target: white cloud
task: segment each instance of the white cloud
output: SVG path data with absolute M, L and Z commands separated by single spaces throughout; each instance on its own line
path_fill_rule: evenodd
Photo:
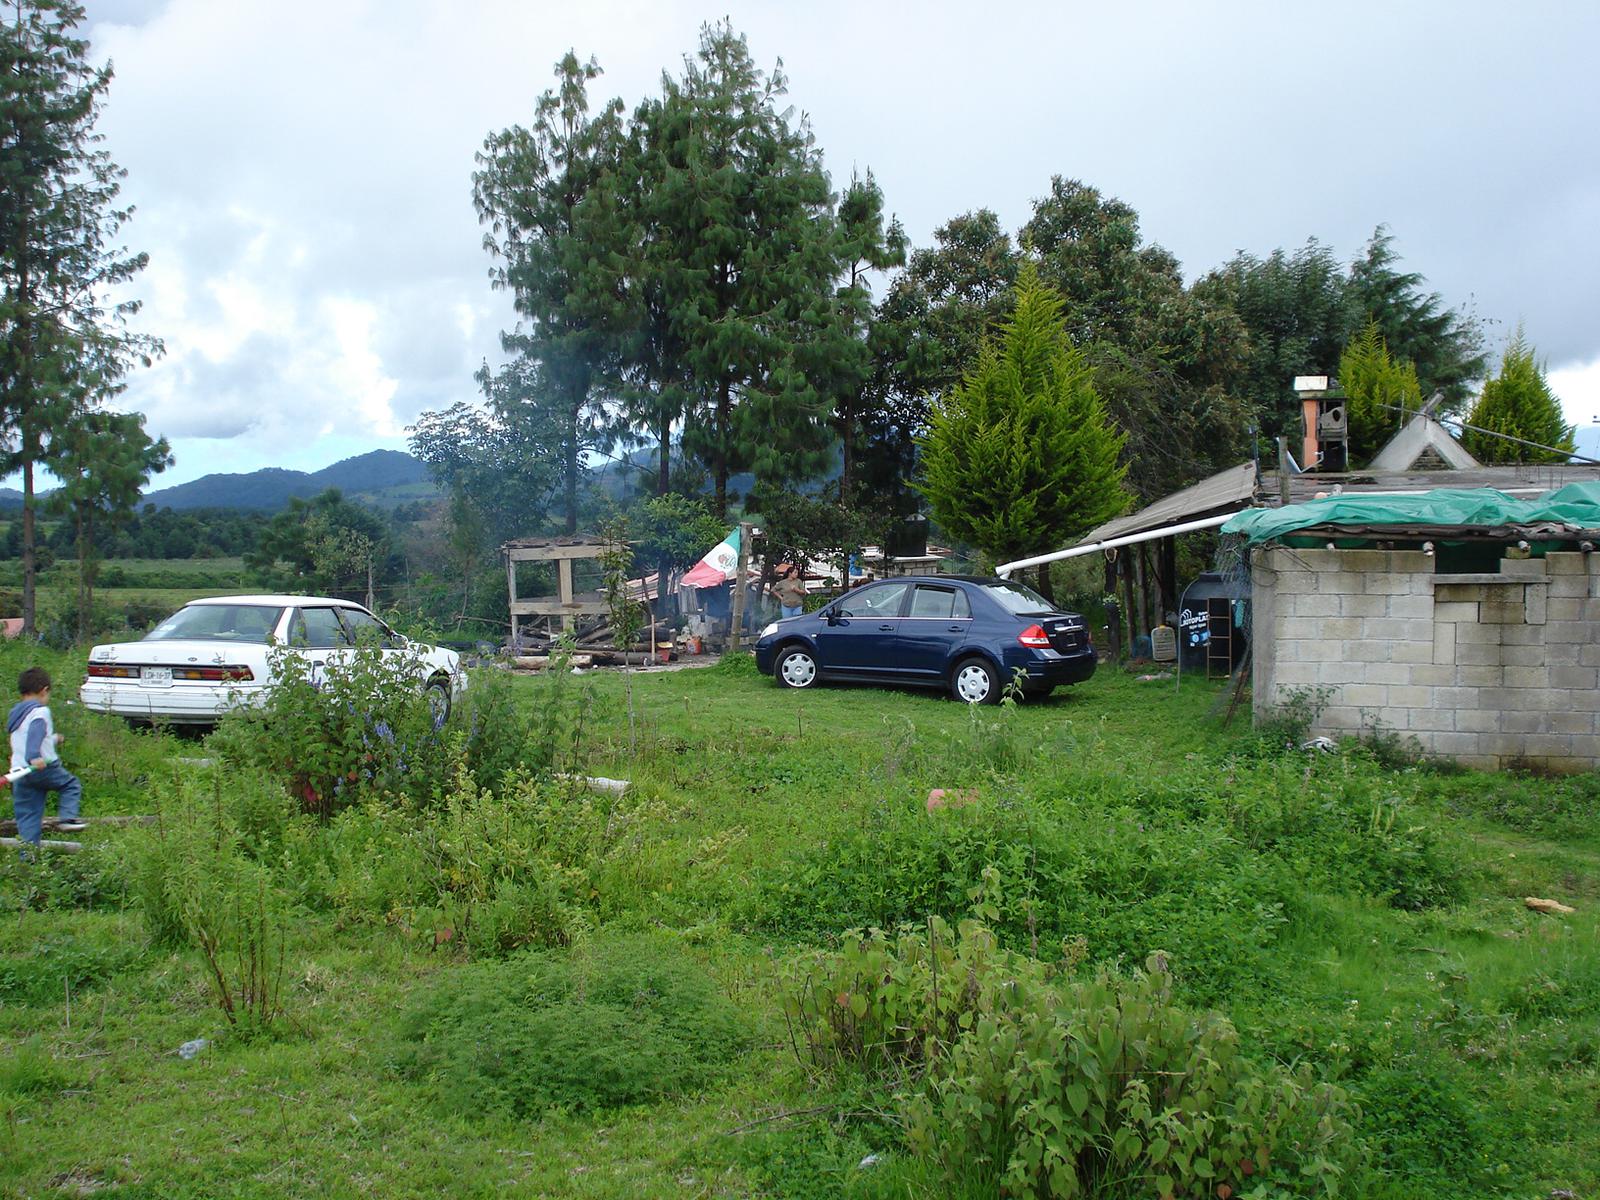
M 1244 248 L 1261 254 L 1317 236 L 1347 256 L 1383 221 L 1391 226 L 1404 269 L 1420 271 L 1451 305 L 1469 304 L 1502 329 L 1524 320 L 1532 343 L 1579 374 L 1560 391 L 1574 420 L 1600 412 L 1591 370 L 1600 359 L 1600 240 L 1600 159 L 1583 151 L 1600 119 L 1590 56 L 1600 37 L 1600 6 L 1536 0 L 1513 11 L 1488 0 L 1452 4 L 1447 22 L 1434 9 L 1358 0 L 1331 9 L 1257 4 L 1094 6 L 1040 0 L 982 13 L 952 0 L 910 6 L 822 0 L 803 6 L 735 0 L 725 7 L 763 67 L 783 57 L 796 109 L 809 113 L 835 182 L 870 166 L 918 245 L 954 214 L 987 205 L 1015 228 L 1055 173 L 1081 178 L 1136 207 L 1146 237 L 1173 250 L 1192 278 Z M 117 67 L 100 126 L 138 212 L 125 237 L 152 260 L 132 291 L 147 301 L 139 326 L 166 339 L 167 359 L 132 380 L 125 401 L 176 442 L 179 482 L 229 463 L 319 468 L 350 449 L 401 444 L 399 431 L 421 411 L 473 396 L 477 364 L 499 358 L 498 333 L 514 321 L 506 296 L 492 292 L 469 188 L 474 154 L 490 131 L 527 120 L 561 53 L 596 54 L 606 72 L 592 92 L 636 104 L 693 49 L 707 10 L 682 0 L 601 0 L 569 5 L 498 0 L 449 5 L 430 0 L 89 0 L 93 54 Z
M 1546 377 L 1551 389 L 1561 401 L 1567 422 L 1579 426 L 1600 424 L 1600 357 L 1588 362 L 1549 370 Z

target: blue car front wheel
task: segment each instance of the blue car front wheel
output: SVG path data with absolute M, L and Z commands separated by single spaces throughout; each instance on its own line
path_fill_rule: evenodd
M 774 675 L 781 686 L 800 689 L 812 686 L 820 676 L 815 658 L 804 647 L 791 647 L 780 652 L 775 665 Z

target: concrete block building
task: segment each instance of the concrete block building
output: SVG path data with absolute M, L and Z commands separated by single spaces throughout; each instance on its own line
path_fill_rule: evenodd
M 1415 738 L 1425 753 L 1488 769 L 1522 765 L 1567 772 L 1600 768 L 1600 554 L 1578 549 L 1548 551 L 1541 557 L 1502 557 L 1489 571 L 1443 571 L 1430 549 L 1320 549 L 1271 544 L 1252 550 L 1253 640 L 1253 698 L 1258 718 L 1302 696 L 1317 711 L 1316 732 L 1337 735 L 1380 729 Z

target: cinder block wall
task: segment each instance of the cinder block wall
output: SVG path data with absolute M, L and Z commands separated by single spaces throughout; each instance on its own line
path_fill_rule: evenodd
M 1305 550 L 1274 547 L 1253 554 L 1253 696 L 1258 720 L 1299 692 L 1328 690 L 1315 730 L 1327 734 L 1357 733 L 1374 725 L 1417 738 L 1426 753 L 1491 770 L 1518 763 L 1571 772 L 1600 767 L 1600 554 L 1554 553 L 1540 559 L 1504 559 L 1497 574 L 1435 575 L 1435 559 L 1419 551 Z

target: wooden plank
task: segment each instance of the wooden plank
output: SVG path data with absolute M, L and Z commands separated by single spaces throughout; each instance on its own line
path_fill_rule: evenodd
M 83 848 L 82 843 L 71 841 L 45 840 L 38 844 L 38 849 L 70 854 L 80 853 Z M 24 842 L 14 837 L 0 837 L 0 847 L 21 848 L 32 847 L 31 843 Z
M 568 604 L 553 600 L 541 600 L 539 601 L 518 601 L 511 607 L 511 614 L 517 616 L 545 616 L 554 617 L 572 614 L 583 616 L 592 615 L 605 615 L 609 609 L 602 601 L 581 601 L 575 600 Z
M 158 822 L 159 818 L 153 815 L 113 815 L 111 816 L 87 817 L 79 818 L 86 823 L 93 825 L 122 826 L 134 824 L 146 824 Z M 0 835 L 13 836 L 17 831 L 17 824 L 13 818 L 0 819 Z M 57 818 L 45 818 L 41 828 L 46 832 L 53 832 L 59 830 L 59 822 Z
M 535 562 L 556 561 L 564 561 L 599 558 L 605 548 L 601 545 L 576 545 L 574 546 L 555 546 L 531 548 L 508 548 L 505 552 L 509 562 L 531 561 Z

